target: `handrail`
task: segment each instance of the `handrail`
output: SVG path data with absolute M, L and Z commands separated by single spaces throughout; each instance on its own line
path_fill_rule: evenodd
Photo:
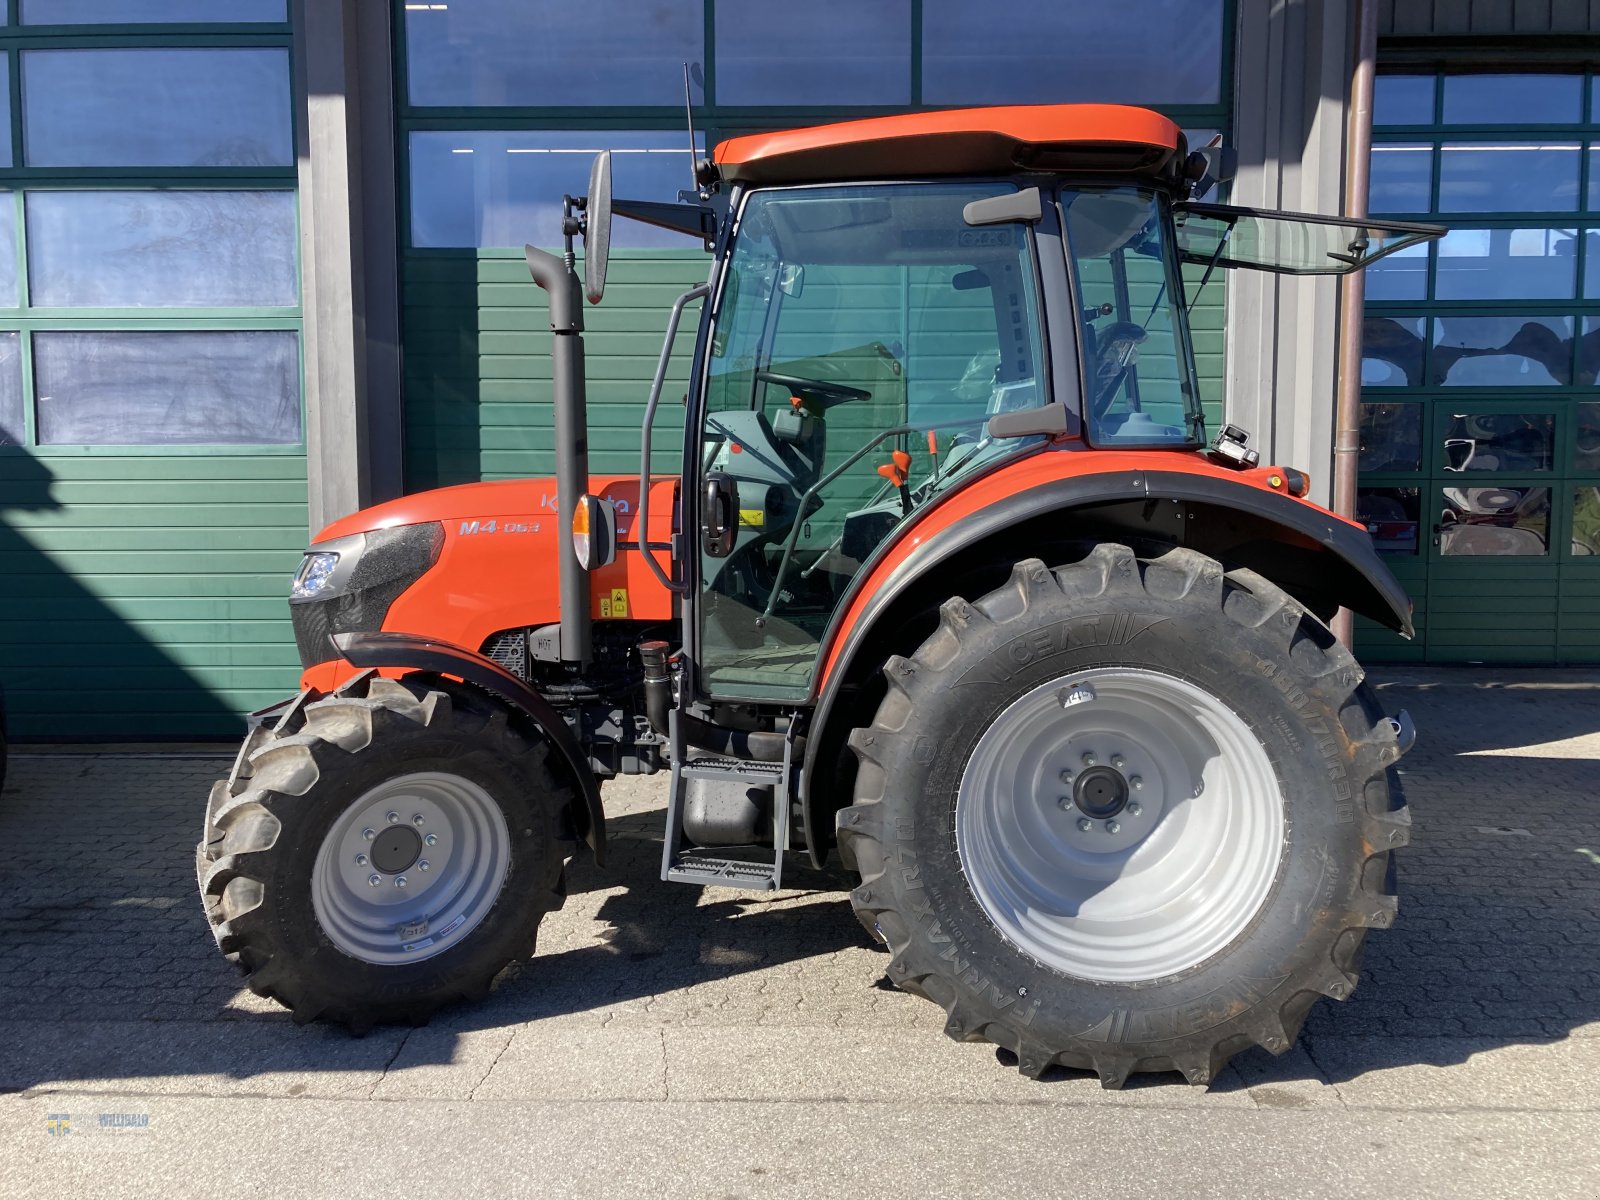
M 673 304 L 661 353 L 651 387 L 642 422 L 642 439 L 639 500 L 636 518 L 636 543 L 647 565 L 660 582 L 672 592 L 681 594 L 687 591 L 686 585 L 677 581 L 661 568 L 648 544 L 648 507 L 651 484 L 651 460 L 653 423 L 683 311 L 689 302 L 708 297 L 711 285 L 702 283 L 682 294 Z

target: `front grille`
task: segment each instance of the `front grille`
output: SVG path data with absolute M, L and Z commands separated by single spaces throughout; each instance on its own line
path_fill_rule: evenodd
M 301 666 L 306 668 L 339 657 L 329 640 L 331 634 L 380 631 L 393 602 L 435 564 L 444 543 L 443 528 L 436 522 L 368 532 L 360 559 L 356 563 L 348 586 L 339 594 L 318 599 L 290 601 L 290 609 Z
M 529 673 L 528 669 L 526 629 L 500 631 L 490 636 L 485 642 L 481 651 L 483 655 L 517 677 L 527 681 Z

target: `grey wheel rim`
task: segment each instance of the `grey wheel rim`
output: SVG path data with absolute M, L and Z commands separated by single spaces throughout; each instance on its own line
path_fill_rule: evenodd
M 333 944 L 350 956 L 373 964 L 392 965 L 421 961 L 445 951 L 465 939 L 490 911 L 505 881 L 510 861 L 508 827 L 499 806 L 482 787 L 455 774 L 424 772 L 397 777 L 367 791 L 341 814 L 325 837 L 313 868 L 312 897 L 316 919 Z
M 1154 671 L 1105 668 L 1056 679 L 1025 694 L 1002 711 L 976 744 L 959 784 L 954 828 L 962 869 L 975 898 L 1001 934 L 1033 959 L 1064 974 L 1101 982 L 1135 982 L 1165 977 L 1200 963 L 1227 946 L 1250 925 L 1271 891 L 1285 846 L 1286 823 L 1280 783 L 1261 742 L 1239 715 L 1207 691 L 1185 680 Z

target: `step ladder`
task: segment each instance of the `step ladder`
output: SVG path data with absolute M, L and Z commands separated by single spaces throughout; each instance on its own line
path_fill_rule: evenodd
M 670 793 L 664 842 L 661 877 L 664 881 L 759 890 L 776 890 L 781 887 L 783 863 L 787 850 L 795 767 L 794 754 L 796 723 L 791 720 L 785 736 L 782 763 L 741 759 L 691 749 L 684 740 L 676 708 L 668 714 L 672 759 Z M 770 861 L 753 856 L 744 858 L 729 857 L 737 848 L 700 848 L 684 844 L 682 807 L 686 780 L 705 779 L 772 787 L 773 846 Z

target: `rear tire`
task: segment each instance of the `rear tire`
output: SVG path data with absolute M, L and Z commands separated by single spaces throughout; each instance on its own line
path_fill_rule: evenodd
M 1080 562 L 1053 570 L 1035 559 L 1017 564 L 1009 583 L 972 604 L 956 597 L 941 606 L 939 628 L 910 659 L 892 657 L 884 668 L 889 688 L 873 723 L 850 738 L 860 762 L 854 804 L 838 814 L 840 852 L 863 880 L 851 897 L 859 919 L 891 948 L 890 980 L 945 1007 L 951 1038 L 1000 1044 L 1034 1078 L 1054 1064 L 1095 1070 L 1106 1087 L 1120 1087 L 1133 1072 L 1179 1071 L 1193 1084 L 1209 1084 L 1231 1055 L 1253 1043 L 1282 1054 L 1319 995 L 1344 1000 L 1355 987 L 1366 929 L 1391 925 L 1397 908 L 1388 880 L 1389 852 L 1409 841 L 1409 822 L 1392 769 L 1399 745 L 1354 660 L 1322 624 L 1266 579 L 1180 547 L 1143 560 L 1125 546 L 1099 545 Z
M 532 955 L 538 923 L 565 901 L 564 865 L 577 846 L 571 830 L 572 787 L 552 774 L 544 740 L 494 699 L 465 686 L 391 681 L 367 673 L 328 697 L 306 692 L 273 726 L 252 729 L 228 778 L 214 785 L 196 858 L 202 902 L 218 948 L 244 972 L 250 990 L 290 1007 L 296 1022 L 324 1019 L 360 1031 L 385 1022 L 420 1023 L 445 1003 L 484 995 L 506 964 Z

